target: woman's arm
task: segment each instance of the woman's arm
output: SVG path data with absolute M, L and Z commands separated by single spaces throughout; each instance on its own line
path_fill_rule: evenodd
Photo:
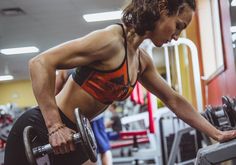
M 165 81 L 157 72 L 151 59 L 147 53 L 143 50 L 141 50 L 142 54 L 142 62 L 143 68 L 144 68 L 140 78 L 140 82 L 142 83 L 144 87 L 162 100 L 166 105 L 168 107 L 181 119 L 193 127 L 206 134 L 214 139 L 218 141 L 225 141 L 236 137 L 236 131 L 227 131 L 223 132 L 219 130 L 218 130 L 208 122 L 205 118 L 201 116 L 187 100 L 172 89 Z
M 53 125 L 62 124 L 59 116 L 58 109 L 55 99 L 55 75 L 56 69 L 68 69 L 73 68 L 80 65 L 88 65 L 96 61 L 97 61 L 109 58 L 111 50 L 116 53 L 115 38 L 110 36 L 114 34 L 109 30 L 105 29 L 103 30 L 96 31 L 82 38 L 70 41 L 50 49 L 46 51 L 35 57 L 29 61 L 29 68 L 34 94 L 39 105 L 45 120 L 46 124 L 48 128 L 52 127 Z
M 112 29 L 108 28 L 102 30 L 96 31 L 84 37 L 64 43 L 60 45 L 50 49 L 40 54 L 29 61 L 29 69 L 32 82 L 33 91 L 43 116 L 47 128 L 49 133 L 49 142 L 53 147 L 55 154 L 61 153 L 62 154 L 74 150 L 74 146 L 71 138 L 71 134 L 73 131 L 63 125 L 58 111 L 58 107 L 56 103 L 55 94 L 55 81 L 56 73 L 55 75 L 57 69 L 70 69 L 79 66 L 87 65 L 92 64 L 96 62 L 109 59 L 113 54 L 117 54 L 119 50 L 117 44 L 119 39 Z

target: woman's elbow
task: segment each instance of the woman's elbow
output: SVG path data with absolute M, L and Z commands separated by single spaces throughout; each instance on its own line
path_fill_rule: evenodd
M 34 64 L 36 60 L 35 61 L 35 57 L 33 58 L 31 58 L 28 62 L 28 66 L 30 70 Z
M 43 65 L 44 61 L 43 63 L 44 60 L 41 58 L 37 56 L 35 57 L 33 57 L 33 58 L 29 60 L 28 65 L 29 71 L 32 72 L 34 70 L 40 70 L 40 69 Z

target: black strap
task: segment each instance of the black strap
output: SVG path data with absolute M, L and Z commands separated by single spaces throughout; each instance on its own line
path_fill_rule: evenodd
M 141 52 L 140 54 L 141 50 L 139 49 L 138 57 L 139 56 L 138 58 L 139 62 L 138 70 L 139 68 L 138 76 L 140 76 L 141 68 L 141 59 L 140 61 L 141 56 L 140 58 L 141 54 L 140 56 Z
M 123 24 L 119 23 L 116 23 L 116 24 L 121 26 L 123 31 L 123 36 L 125 41 L 124 45 L 125 49 L 125 55 L 127 59 L 127 39 L 125 30 Z

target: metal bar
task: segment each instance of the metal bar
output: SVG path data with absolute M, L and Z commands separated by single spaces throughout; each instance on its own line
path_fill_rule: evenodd
M 168 161 L 168 165 L 173 165 L 175 162 L 176 157 L 178 153 L 179 147 L 180 141 L 181 143 L 181 139 L 183 135 L 184 134 L 193 130 L 195 129 L 191 127 L 186 127 L 188 128 L 185 128 L 176 132 L 173 144 L 171 150 L 170 156 Z
M 169 85 L 170 87 L 171 85 L 171 74 L 170 70 L 169 55 L 168 48 L 166 45 L 164 48 L 165 61 L 166 71 L 167 82 Z
M 177 71 L 177 75 L 178 85 L 179 89 L 178 90 L 181 95 L 182 95 L 183 91 L 182 93 L 182 83 L 181 76 L 180 65 L 179 56 L 178 45 L 175 45 L 174 47 L 175 53 L 176 67 Z
M 182 44 L 186 45 L 190 48 L 192 59 L 193 68 L 194 82 L 196 95 L 197 107 L 199 112 L 203 112 L 203 106 L 201 84 L 200 69 L 198 57 L 198 53 L 196 45 L 190 40 L 186 38 L 180 38 L 176 41 L 172 40 L 172 42 L 168 44 L 165 44 L 163 47 L 178 45 Z
M 198 151 L 197 156 L 195 163 L 195 165 L 207 165 L 214 164 L 226 161 L 226 160 L 230 160 L 234 158 L 236 158 L 236 139 L 231 141 L 223 143 L 217 143 L 203 148 Z

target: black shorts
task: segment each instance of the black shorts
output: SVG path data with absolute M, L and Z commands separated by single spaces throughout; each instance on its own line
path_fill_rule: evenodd
M 49 143 L 48 140 L 48 135 L 47 137 L 48 132 L 42 115 L 40 110 L 39 107 L 36 107 L 29 110 L 28 110 L 20 116 L 14 124 L 12 128 L 8 137 L 6 145 L 4 161 L 4 165 L 28 165 L 27 159 L 25 153 L 23 141 L 23 131 L 26 126 L 33 126 L 33 127 L 36 131 L 37 132 L 40 143 L 45 144 Z M 56 165 L 63 165 L 67 164 L 74 165 L 79 165 L 83 163 L 88 160 L 88 159 L 87 155 L 83 152 L 80 145 L 77 145 L 76 151 L 64 154 L 50 156 L 50 158 L 51 164 Z M 61 118 L 63 122 L 67 127 L 76 131 L 77 131 L 77 129 L 76 124 L 75 124 L 71 121 L 59 110 Z

